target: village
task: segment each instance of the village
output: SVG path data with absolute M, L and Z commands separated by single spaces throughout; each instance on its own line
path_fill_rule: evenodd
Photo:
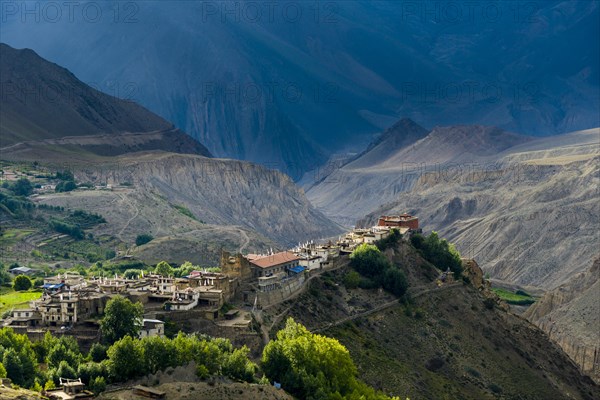
M 26 334 L 33 340 L 41 339 L 46 331 L 74 336 L 80 341 L 94 342 L 99 339 L 99 321 L 109 300 L 119 294 L 135 302 L 140 302 L 144 308 L 144 318 L 140 322 L 140 337 L 165 335 L 165 322 L 156 316 L 182 313 L 212 321 L 232 327 L 247 328 L 250 322 L 249 313 L 243 309 L 257 310 L 284 301 L 302 290 L 308 278 L 314 274 L 334 268 L 338 259 L 348 255 L 361 243 L 373 243 L 387 237 L 392 229 L 396 229 L 406 237 L 415 232 L 420 232 L 418 218 L 407 214 L 393 216 L 380 216 L 377 225 L 370 228 L 355 228 L 336 241 L 319 244 L 311 241 L 282 252 L 269 251 L 265 254 L 233 254 L 222 251 L 219 272 L 196 270 L 183 277 L 164 276 L 157 274 L 141 274 L 133 279 L 122 276 L 85 278 L 75 273 L 65 273 L 45 278 L 42 287 L 43 293 L 41 298 L 30 303 L 28 308 L 13 310 L 10 316 L 2 321 L 2 325 L 10 327 L 16 332 Z M 225 312 L 220 312 L 225 304 L 238 306 Z

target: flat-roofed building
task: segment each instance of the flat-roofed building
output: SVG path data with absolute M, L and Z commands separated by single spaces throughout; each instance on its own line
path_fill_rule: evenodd
M 272 275 L 281 272 L 286 272 L 292 268 L 300 265 L 300 258 L 294 253 L 287 251 L 277 253 L 259 257 L 249 260 L 255 277 L 263 277 Z

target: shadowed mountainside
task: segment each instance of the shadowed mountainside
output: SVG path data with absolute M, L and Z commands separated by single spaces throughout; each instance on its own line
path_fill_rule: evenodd
M 84 152 L 103 155 L 114 155 L 143 150 L 160 150 L 211 156 L 206 148 L 167 121 L 135 103 L 107 95 L 92 88 L 82 82 L 67 70 L 40 57 L 30 49 L 17 50 L 0 42 L 0 75 L 2 92 L 0 96 L 0 151 L 5 155 L 19 153 L 34 153 L 36 148 L 51 146 L 69 147 L 73 152 Z
M 499 2 L 484 3 L 424 1 L 415 3 L 358 1 L 354 2 L 281 3 L 209 2 L 103 2 L 95 5 L 100 16 L 91 22 L 78 9 L 72 19 L 67 18 L 67 8 L 58 20 L 22 15 L 24 6 L 7 15 L 2 25 L 2 40 L 14 46 L 32 48 L 47 58 L 69 68 L 87 82 L 94 82 L 101 90 L 136 100 L 206 145 L 214 155 L 264 163 L 289 173 L 294 178 L 326 161 L 330 154 L 348 148 L 357 152 L 371 140 L 372 135 L 405 114 L 427 126 L 473 123 L 494 126 L 523 134 L 548 135 L 599 126 L 599 69 L 598 46 L 589 45 L 589 38 L 599 37 L 598 1 L 548 1 L 528 3 Z

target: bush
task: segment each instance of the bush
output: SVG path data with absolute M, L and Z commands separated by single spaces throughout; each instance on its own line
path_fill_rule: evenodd
M 483 303 L 484 303 L 485 307 L 485 308 L 490 310 L 494 308 L 495 306 L 495 300 L 491 298 L 486 298 Z
M 69 192 L 74 190 L 78 187 L 74 181 L 70 180 L 71 181 L 63 181 L 58 183 L 55 188 L 55 192 L 59 193 L 62 192 Z
M 385 270 L 383 277 L 383 287 L 390 292 L 399 297 L 405 294 L 408 287 L 408 282 L 404 273 L 400 270 L 396 268 L 392 267 Z
M 355 271 L 350 271 L 344 276 L 343 281 L 344 285 L 349 289 L 354 289 L 358 287 L 361 281 L 361 278 L 359 274 Z
M 107 347 L 99 343 L 94 343 L 91 347 L 89 353 L 90 358 L 95 362 L 100 362 L 106 359 L 107 357 Z
M 20 178 L 20 179 L 10 185 L 8 189 L 12 192 L 17 196 L 30 196 L 33 192 L 33 187 L 31 183 L 28 179 L 24 178 Z
M 377 247 L 374 245 L 364 243 L 356 247 L 350 256 L 351 264 L 359 273 L 368 277 L 374 277 L 381 274 L 384 270 L 390 266 L 389 262 Z
M 84 237 L 84 233 L 79 225 L 69 224 L 59 220 L 55 219 L 51 219 L 49 223 L 50 228 L 56 231 L 56 232 L 66 234 L 78 240 L 82 240 Z
M 17 276 L 16 276 L 13 282 L 13 289 L 16 291 L 26 291 L 30 289 L 31 289 L 32 285 L 30 278 L 24 275 L 19 275 Z
M 377 247 L 382 251 L 383 251 L 394 246 L 395 245 L 402 239 L 402 235 L 398 229 L 394 228 L 392 229 L 391 229 L 390 233 L 387 237 L 380 240 L 376 243 Z
M 89 386 L 90 390 L 96 394 L 98 394 L 106 390 L 106 382 L 104 377 L 100 376 L 99 376 L 95 378 L 94 378 L 90 381 Z
M 148 234 L 141 234 L 137 236 L 135 242 L 136 246 L 141 246 L 153 240 L 154 238 L 152 235 Z
M 448 243 L 445 239 L 440 239 L 437 232 L 433 232 L 426 238 L 419 234 L 416 234 L 411 237 L 411 242 L 413 246 L 422 252 L 424 258 L 441 270 L 445 270 L 449 268 L 454 274 L 455 278 L 458 279 L 462 273 L 462 264 L 459 253 L 456 250 L 453 245 Z

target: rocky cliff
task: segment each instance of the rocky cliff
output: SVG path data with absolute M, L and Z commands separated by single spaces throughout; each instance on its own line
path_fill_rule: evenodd
M 551 339 L 558 343 L 569 356 L 580 366 L 581 370 L 593 377 L 600 384 L 600 258 L 597 258 L 590 269 L 574 276 L 565 284 L 545 293 L 543 297 L 528 309 L 523 315 L 547 333 Z
M 483 270 L 493 278 L 517 284 L 552 288 L 564 282 L 573 274 L 584 271 L 596 256 L 597 230 L 596 216 L 600 211 L 597 199 L 599 144 L 600 130 L 583 131 L 544 139 L 533 139 L 482 127 L 452 127 L 435 129 L 425 137 L 368 167 L 355 169 L 352 162 L 335 171 L 307 191 L 307 196 L 315 206 L 327 215 L 346 225 L 369 225 L 374 223 L 379 215 L 409 212 L 419 216 L 421 226 L 425 232 L 435 230 L 455 244 L 464 257 L 476 259 Z M 360 220 L 360 214 L 367 214 L 366 218 Z
M 199 156 L 152 152 L 114 158 L 91 164 L 72 164 L 77 180 L 116 185 L 127 183 L 142 193 L 157 193 L 170 203 L 186 207 L 199 220 L 216 225 L 232 225 L 255 231 L 281 245 L 292 245 L 302 241 L 327 237 L 341 233 L 341 228 L 312 207 L 302 191 L 286 174 L 257 165 L 241 161 L 206 158 Z

